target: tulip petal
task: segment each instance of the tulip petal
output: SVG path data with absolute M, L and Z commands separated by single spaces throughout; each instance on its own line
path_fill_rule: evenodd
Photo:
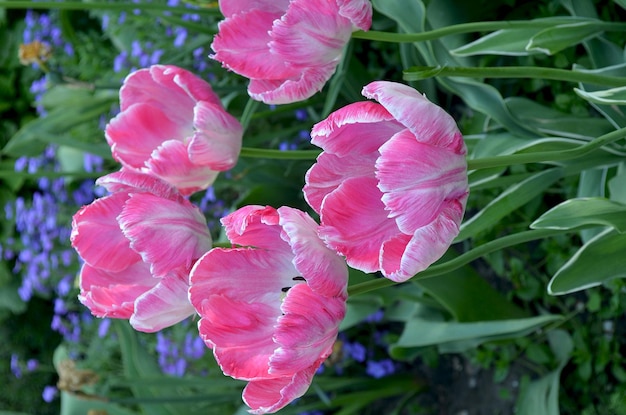
M 262 249 L 247 249 L 243 248 L 227 249 L 215 248 L 208 252 L 196 263 L 191 272 L 190 301 L 201 317 L 199 328 L 200 333 L 205 342 L 212 347 L 216 358 L 225 374 L 240 379 L 253 379 L 267 376 L 269 368 L 268 361 L 275 348 L 272 338 L 275 324 L 281 313 L 280 306 L 283 287 L 290 287 L 294 282 L 292 278 L 298 274 L 292 263 L 290 252 L 269 252 Z
M 151 271 L 155 277 L 164 277 L 170 270 L 178 268 L 190 269 L 194 262 L 211 248 L 211 236 L 207 226 L 205 218 L 198 208 L 186 200 L 180 201 L 173 201 L 145 193 L 131 195 L 118 218 L 121 229 L 130 242 L 131 248 L 140 254 L 144 262 L 150 264 Z
M 249 412 L 253 414 L 260 414 L 273 413 L 281 409 L 300 396 L 304 395 L 310 385 L 314 375 L 319 366 L 318 365 L 301 372 L 296 373 L 292 376 L 252 381 L 245 388 L 243 394 L 243 400 L 251 409 Z
M 212 57 L 222 63 L 223 66 L 241 75 L 251 78 L 276 79 L 289 78 L 301 72 L 287 66 L 283 58 L 269 52 L 268 44 L 271 40 L 269 32 L 275 19 L 280 19 L 280 13 L 254 9 L 247 12 L 234 15 L 218 24 L 219 33 L 215 37 L 211 46 L 215 53 Z
M 269 11 L 281 14 L 287 10 L 290 0 L 219 0 L 219 6 L 221 13 L 227 18 L 231 17 L 235 14 L 247 12 L 254 9 L 257 9 Z
M 446 148 L 458 154 L 466 154 L 465 146 L 457 126 L 453 118 L 441 108 L 433 104 L 422 95 L 414 89 L 406 85 L 387 81 L 377 81 L 369 84 L 363 88 L 362 94 L 368 98 L 375 99 L 393 115 L 398 121 L 404 125 L 415 135 L 417 140 L 434 146 Z
M 182 140 L 192 134 L 191 128 L 182 128 L 180 124 L 175 122 L 166 114 L 158 108 L 150 104 L 138 103 L 130 106 L 110 121 L 105 130 L 105 136 L 111 148 L 113 156 L 116 160 L 124 164 L 138 169 L 144 167 L 144 163 L 150 156 L 154 149 L 158 147 L 163 141 L 174 139 Z
M 123 234 L 116 219 L 128 198 L 127 194 L 118 193 L 96 200 L 91 204 L 80 209 L 73 217 L 72 228 L 70 239 L 73 246 L 86 263 L 94 267 L 113 272 L 120 272 L 140 260 L 140 256 L 130 248 L 130 244 Z
M 176 189 L 167 183 L 156 177 L 123 168 L 122 170 L 101 177 L 97 179 L 96 184 L 102 186 L 112 193 L 128 193 L 147 192 L 163 198 L 174 200 L 182 200 L 183 198 Z
M 328 246 L 345 256 L 349 265 L 365 272 L 374 272 L 379 270 L 379 253 L 381 245 L 386 241 L 396 236 L 399 231 L 394 221 L 388 218 L 381 199 L 382 194 L 376 186 L 376 179 L 360 177 L 347 180 L 333 192 L 324 199 L 321 211 L 321 224 L 319 234 Z
M 221 107 L 201 100 L 194 109 L 194 126 L 196 130 L 187 148 L 190 161 L 194 164 L 208 167 L 216 171 L 223 171 L 235 167 L 241 149 L 243 132 L 241 124 L 233 117 L 224 111 Z
M 205 189 L 211 185 L 217 177 L 218 173 L 205 166 L 193 164 L 189 159 L 187 149 L 182 142 L 173 140 L 163 142 L 152 154 L 151 157 L 146 163 L 145 173 L 153 174 L 177 187 L 182 194 L 187 195 L 200 190 Z
M 338 322 L 344 319 L 346 307 L 345 297 L 325 297 L 314 292 L 308 284 L 299 284 L 290 289 L 281 307 L 283 315 L 279 318 L 274 337 L 275 342 L 280 346 L 270 358 L 270 374 L 277 376 L 287 376 L 298 371 L 303 371 L 330 355 L 338 332 Z
M 108 317 L 129 319 L 134 311 L 134 303 L 136 298 L 152 288 L 159 281 L 151 277 L 148 267 L 143 262 L 138 262 L 120 272 L 109 272 L 83 264 L 80 275 L 80 293 L 78 298 L 81 303 L 88 307 L 92 314 L 98 317 Z
M 372 6 L 370 0 L 336 0 L 339 7 L 339 14 L 345 17 L 351 21 L 355 29 L 357 28 L 366 31 L 370 29 L 372 21 Z
M 401 232 L 411 235 L 419 228 L 433 221 L 441 212 L 448 200 L 464 199 L 467 194 L 467 165 L 464 157 L 446 149 L 418 142 L 409 130 L 404 130 L 393 137 L 380 148 L 381 155 L 376 162 L 376 176 L 379 180 L 379 188 L 383 193 L 382 200 L 389 211 L 389 217 L 395 219 Z
M 339 14 L 339 9 L 336 1 L 320 0 L 292 0 L 287 11 L 281 18 L 274 21 L 270 34 L 272 40 L 269 44 L 270 52 L 279 56 L 292 65 L 299 67 L 316 67 L 321 61 L 325 64 L 333 62 L 337 64 L 343 48 L 348 41 L 353 30 L 351 22 Z
M 286 74 L 284 78 L 276 80 L 274 79 L 251 79 L 248 88 L 248 93 L 253 99 L 261 101 L 267 104 L 285 104 L 304 100 L 309 98 L 317 92 L 321 90 L 325 84 L 330 79 L 336 68 L 336 63 L 332 63 L 325 65 L 319 65 L 314 67 L 300 68 L 297 72 Z
M 417 273 L 426 269 L 443 255 L 459 232 L 459 227 L 464 211 L 464 207 L 461 203 L 454 201 L 446 205 L 443 210 L 437 218 L 429 224 L 416 230 L 407 246 L 401 260 L 399 269 L 396 261 L 387 263 L 385 256 L 382 259 L 382 271 L 385 276 L 390 279 L 397 282 L 403 282 L 410 278 Z
M 362 155 L 376 153 L 379 147 L 392 136 L 405 127 L 393 119 L 392 115 L 380 105 L 372 102 L 357 102 L 346 106 L 332 113 L 324 120 L 314 126 L 311 133 L 311 143 L 324 149 L 324 151 L 342 157 L 350 155 Z
M 347 156 L 342 158 L 338 157 L 331 153 L 323 152 L 318 156 L 317 161 L 307 172 L 305 176 L 304 196 L 308 204 L 319 214 L 324 197 L 333 191 L 345 181 L 352 177 L 375 177 L 373 166 L 379 153 L 373 153 L 362 155 Z
M 253 205 L 249 205 L 241 208 L 221 219 L 226 234 L 229 240 L 234 244 L 243 246 L 269 250 L 278 250 L 287 252 L 289 249 L 288 245 L 281 239 L 280 233 L 268 227 L 267 225 L 278 225 L 279 221 L 278 214 L 274 208 Z
M 328 297 L 347 296 L 346 290 L 348 279 L 347 270 L 343 261 L 337 254 L 327 248 L 317 235 L 318 226 L 310 216 L 296 209 L 287 207 L 282 207 L 277 210 L 281 218 L 279 224 L 283 229 L 282 238 L 288 242 L 295 256 L 293 262 L 300 275 L 305 278 L 307 284 L 302 286 L 312 289 L 317 295 Z M 292 287 L 286 298 L 290 297 L 291 293 L 296 287 Z M 287 302 L 287 298 L 283 304 L 283 312 L 287 313 L 284 308 Z
M 175 276 L 160 279 L 157 285 L 136 299 L 135 313 L 131 316 L 130 321 L 131 326 L 139 331 L 148 332 L 155 332 L 180 322 L 194 313 L 194 309 L 188 300 L 187 295 L 189 286 L 187 282 Z

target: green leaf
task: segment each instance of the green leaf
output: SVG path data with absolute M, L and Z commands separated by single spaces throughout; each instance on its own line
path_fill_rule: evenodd
M 510 213 L 537 197 L 555 182 L 561 178 L 563 174 L 563 170 L 559 168 L 552 168 L 538 173 L 519 183 L 510 187 L 488 204 L 484 208 L 469 219 L 462 223 L 460 232 L 454 242 L 458 242 L 474 236 L 480 232 L 489 229 L 499 223 L 500 220 Z
M 574 88 L 575 93 L 582 98 L 590 102 L 598 104 L 609 105 L 626 105 L 626 87 L 617 87 L 604 90 L 600 90 L 591 92 L 587 92 L 578 88 Z
M 83 415 L 88 414 L 92 411 L 104 411 L 108 415 L 138 415 L 138 413 L 124 407 L 89 396 L 82 396 L 72 393 L 64 391 L 61 391 L 61 404 L 60 415 Z
M 626 234 L 619 233 L 613 229 L 609 228 L 592 239 L 581 247 L 571 259 L 558 270 L 551 280 L 548 286 L 548 292 L 552 295 L 560 295 L 578 291 L 601 284 L 615 278 L 626 277 Z
M 529 226 L 533 229 L 574 229 L 588 225 L 609 226 L 615 228 L 618 232 L 622 233 L 626 232 L 626 205 L 601 198 L 578 198 L 568 200 L 556 206 L 545 213 L 536 220 Z
M 553 55 L 569 47 L 576 45 L 601 33 L 602 29 L 598 27 L 598 22 L 579 22 L 561 25 L 543 30 L 531 38 L 526 48 L 529 51 L 535 51 L 542 52 L 548 55 Z
M 626 204 L 626 169 L 624 168 L 624 164 L 623 162 L 618 170 L 618 174 L 609 180 L 608 184 L 610 199 L 619 203 Z
M 573 342 L 568 333 L 562 330 L 553 330 L 548 333 L 548 338 L 551 348 L 559 363 L 558 368 L 539 379 L 531 382 L 523 382 L 521 389 L 516 405 L 516 414 L 527 415 L 559 415 L 559 408 L 558 399 L 560 374 L 570 357 L 573 349 Z
M 610 122 L 617 128 L 626 127 L 626 115 L 622 109 L 613 105 L 602 104 L 597 102 L 589 101 L 593 107 L 597 110 Z M 574 64 L 573 69 L 577 71 L 593 74 L 609 76 L 615 76 L 624 77 L 624 81 L 626 84 L 626 63 L 621 63 L 621 64 L 595 69 L 587 69 L 579 65 Z M 602 87 L 585 83 L 579 83 L 577 94 L 586 93 L 588 94 L 603 90 Z
M 500 293 L 496 290 L 470 266 L 466 266 L 437 277 L 411 281 L 439 302 L 452 316 L 458 322 L 471 322 L 489 320 L 503 320 L 527 317 L 527 313 L 522 310 L 509 301 Z M 455 254 L 447 253 L 442 260 L 447 261 L 453 258 Z
M 402 359 L 413 356 L 418 348 L 435 345 L 446 346 L 458 343 L 468 347 L 474 347 L 479 344 L 489 341 L 517 337 L 526 335 L 549 323 L 562 320 L 563 316 L 555 315 L 545 315 L 520 319 L 500 320 L 463 323 L 446 321 L 429 321 L 421 319 L 415 319 L 408 321 L 398 341 L 390 347 L 390 355 L 395 358 Z

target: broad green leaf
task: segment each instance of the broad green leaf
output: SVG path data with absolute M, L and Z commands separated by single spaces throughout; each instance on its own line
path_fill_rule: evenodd
M 604 90 L 600 90 L 592 92 L 587 92 L 578 88 L 574 88 L 575 93 L 582 98 L 590 102 L 598 104 L 609 105 L 626 105 L 626 86 L 624 87 L 618 87 Z
M 563 316 L 555 315 L 545 315 L 519 319 L 458 323 L 449 321 L 431 321 L 416 319 L 408 321 L 398 341 L 390 346 L 390 353 L 393 358 L 404 359 L 415 354 L 417 348 L 436 345 L 441 347 L 458 342 L 474 346 L 489 341 L 523 336 L 536 330 L 551 322 L 562 320 Z
M 563 170 L 559 168 L 552 168 L 538 173 L 523 181 L 507 189 L 501 194 L 481 210 L 469 219 L 462 223 L 460 232 L 454 242 L 459 242 L 475 235 L 498 224 L 500 220 L 510 213 L 537 197 L 554 183 L 561 178 L 563 174 Z
M 552 28 L 544 29 L 531 38 L 526 48 L 529 51 L 536 51 L 544 53 L 548 55 L 552 55 L 569 47 L 580 43 L 601 33 L 602 29 L 598 26 L 597 22 L 578 22 L 574 23 L 560 25 Z
M 451 51 L 452 55 L 459 56 L 490 55 L 519 56 L 526 56 L 532 53 L 526 49 L 530 38 L 536 34 L 539 29 L 504 29 L 491 33 L 461 47 Z
M 81 396 L 71 392 L 61 391 L 61 402 L 60 415 L 83 415 L 91 413 L 105 413 L 108 415 L 138 415 L 138 413 L 129 409 L 123 407 L 91 396 Z
M 528 50 L 529 40 L 542 31 L 551 28 L 524 28 L 522 29 L 504 29 L 493 32 L 459 48 L 452 50 L 451 53 L 456 56 L 467 56 L 491 54 L 509 56 L 526 56 L 532 53 L 537 53 L 540 51 Z M 556 26 L 575 22 L 579 22 L 584 19 L 568 16 L 557 16 L 555 17 L 534 19 L 533 22 L 549 24 Z
M 614 2 L 624 9 L 626 9 L 626 0 L 613 0 Z
M 596 236 L 584 245 L 555 274 L 548 285 L 548 293 L 555 295 L 567 294 L 596 286 L 615 278 L 626 277 L 626 267 L 624 267 L 624 252 L 626 252 L 626 234 L 620 233 L 610 228 Z
M 613 105 L 608 105 L 595 102 L 589 101 L 593 107 L 601 113 L 608 121 L 612 123 L 615 128 L 619 128 L 626 127 L 626 114 L 622 109 Z M 626 63 L 621 63 L 621 64 L 595 69 L 587 69 L 579 65 L 574 65 L 573 70 L 601 75 L 614 76 L 619 76 L 624 77 L 624 82 L 626 85 Z M 584 93 L 588 94 L 603 90 L 605 88 L 595 85 L 579 83 L 578 90 L 577 94 Z
M 560 365 L 554 370 L 541 378 L 528 383 L 523 383 L 521 389 L 520 394 L 516 403 L 516 414 L 527 415 L 559 415 L 559 408 L 558 399 L 560 374 L 570 357 L 573 349 L 573 342 L 570 335 L 566 332 L 562 330 L 555 330 L 548 332 L 548 339 L 552 350 Z
M 611 200 L 619 203 L 626 204 L 626 170 L 624 162 L 620 166 L 616 175 L 608 181 L 609 194 Z
M 613 125 L 605 119 L 597 117 L 588 117 L 562 112 L 550 107 L 542 105 L 529 99 L 521 97 L 510 97 L 505 99 L 505 103 L 513 115 L 519 122 L 524 123 L 538 133 L 544 135 L 563 137 L 578 139 L 591 139 L 609 133 L 615 129 Z
M 611 226 L 621 233 L 626 232 L 626 205 L 606 199 L 598 198 L 579 198 L 568 200 L 556 206 L 545 213 L 529 226 L 534 229 L 575 229 L 587 225 Z
M 411 281 L 439 302 L 452 316 L 455 321 L 462 322 L 471 322 L 489 320 L 501 320 L 528 317 L 527 313 L 512 303 L 496 290 L 470 266 L 466 266 L 451 272 L 437 277 Z M 442 260 L 446 261 L 453 258 L 455 254 L 447 253 Z
M 626 234 L 617 232 L 613 229 L 609 228 L 592 239 L 581 247 L 571 259 L 558 270 L 551 280 L 548 286 L 548 292 L 552 295 L 560 295 L 578 291 L 601 284 L 615 278 L 626 277 Z
M 580 174 L 576 198 L 604 198 L 606 185 L 607 173 L 608 167 L 596 168 L 583 170 Z M 583 244 L 587 242 L 601 232 L 603 229 L 599 227 L 588 229 L 582 229 L 579 234 Z

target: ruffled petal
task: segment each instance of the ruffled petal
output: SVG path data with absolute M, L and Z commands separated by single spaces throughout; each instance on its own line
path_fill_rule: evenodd
M 304 371 L 321 359 L 325 359 L 331 354 L 333 345 L 337 336 L 339 323 L 344 319 L 346 307 L 346 297 L 325 297 L 314 292 L 308 284 L 300 284 L 290 289 L 281 307 L 284 315 L 279 318 L 274 337 L 275 342 L 280 346 L 270 360 L 270 374 L 277 376 L 288 376 L 296 372 Z
M 376 153 L 379 147 L 392 136 L 405 127 L 393 119 L 392 115 L 380 105 L 372 102 L 357 102 L 346 106 L 332 113 L 324 120 L 316 124 L 313 128 L 311 134 L 312 139 L 311 143 L 322 148 L 327 152 L 340 156 L 361 155 Z
M 243 400 L 251 409 L 249 412 L 253 414 L 260 414 L 273 413 L 281 409 L 305 393 L 309 387 L 319 365 L 313 366 L 304 371 L 296 373 L 293 376 L 252 381 L 245 388 L 243 394 Z
M 219 8 L 223 15 L 227 18 L 237 14 L 247 12 L 254 9 L 257 9 L 280 14 L 284 13 L 287 10 L 290 0 L 219 0 Z
M 370 178 L 354 178 L 346 181 L 324 199 L 321 210 L 321 224 L 319 234 L 328 246 L 346 257 L 346 261 L 352 267 L 367 272 L 374 272 L 380 269 L 379 258 L 380 248 L 384 242 L 396 236 L 399 231 L 394 221 L 388 218 L 381 199 L 382 194 L 376 185 L 376 179 Z
M 145 172 L 156 176 L 164 180 L 177 188 L 182 194 L 187 195 L 208 188 L 217 178 L 218 172 L 214 171 L 208 167 L 204 166 L 199 166 L 191 162 L 185 144 L 179 141 L 170 140 L 165 142 L 152 153 L 151 157 L 146 163 Z
M 379 180 L 379 188 L 383 193 L 382 200 L 389 211 L 389 217 L 394 219 L 403 233 L 411 235 L 417 229 L 428 224 L 438 216 L 447 200 L 457 200 L 466 197 L 468 191 L 467 164 L 464 156 L 445 149 L 418 142 L 409 130 L 404 130 L 393 137 L 379 149 L 381 155 L 376 162 L 376 176 Z
M 323 152 L 318 157 L 316 162 L 307 172 L 305 176 L 305 184 L 303 191 L 305 199 L 315 212 L 319 214 L 324 197 L 333 191 L 347 179 L 355 177 L 374 177 L 374 166 L 378 153 L 372 153 L 361 155 L 338 157 L 331 153 Z
M 170 71 L 183 71 L 182 69 L 171 66 L 161 65 L 154 65 L 150 67 L 137 70 L 126 77 L 119 93 L 120 97 L 120 109 L 122 113 L 135 104 L 141 103 L 150 105 L 155 108 L 159 108 L 163 112 L 175 123 L 188 123 L 191 117 L 195 100 L 174 81 L 174 74 Z M 171 73 L 168 77 L 163 75 L 167 72 Z M 211 87 L 205 83 L 208 88 Z
M 287 66 L 282 58 L 270 53 L 268 44 L 271 39 L 269 33 L 274 20 L 280 18 L 280 13 L 254 9 L 247 12 L 234 15 L 219 23 L 218 28 L 219 32 L 215 37 L 211 46 L 215 53 L 212 57 L 222 63 L 223 66 L 243 76 L 250 78 L 275 79 L 282 79 L 294 76 L 300 72 Z
M 341 56 L 341 51 L 350 38 L 352 31 L 352 25 L 350 21 L 339 14 L 339 9 L 336 1 L 320 0 L 292 0 L 286 13 L 278 20 L 274 21 L 270 35 L 272 40 L 269 44 L 271 53 L 276 54 L 292 65 L 299 67 L 312 67 L 338 61 Z
M 163 277 L 172 270 L 180 267 L 189 270 L 195 261 L 211 248 L 211 236 L 207 226 L 205 218 L 198 208 L 186 200 L 184 202 L 165 199 L 147 193 L 131 194 L 118 218 L 119 223 L 123 233 L 130 241 L 131 248 L 140 254 L 143 260 L 151 265 L 151 271 L 155 277 Z
M 280 225 L 283 229 L 282 238 L 288 242 L 295 256 L 293 262 L 300 275 L 305 278 L 307 285 L 302 285 L 312 290 L 318 295 L 328 297 L 347 296 L 348 271 L 343 260 L 334 252 L 328 249 L 320 239 L 317 234 L 318 225 L 305 213 L 291 207 L 280 207 L 278 211 L 280 218 Z M 285 308 L 287 300 L 283 304 L 283 312 L 287 313 Z M 286 297 L 289 298 L 291 294 L 291 289 Z M 316 310 L 312 302 L 311 307 Z
M 134 311 L 134 304 L 136 299 L 154 286 L 159 281 L 151 277 L 147 264 L 138 262 L 120 272 L 109 272 L 83 264 L 80 275 L 80 293 L 78 297 L 79 301 L 87 307 L 95 316 L 100 317 L 122 318 L 129 319 Z
M 141 168 L 154 150 L 164 141 L 172 139 L 182 141 L 193 133 L 191 123 L 184 125 L 173 122 L 168 115 L 153 105 L 142 103 L 138 103 L 130 106 L 113 118 L 106 128 L 105 135 L 108 143 L 111 147 L 113 157 L 124 165 L 136 168 Z
M 465 154 L 466 150 L 461 134 L 453 118 L 441 108 L 427 100 L 423 95 L 407 85 L 385 81 L 377 81 L 369 84 L 363 88 L 362 94 L 368 98 L 375 99 L 393 115 L 397 120 L 408 128 L 416 137 L 419 142 L 426 143 L 434 146 L 446 148 L 458 154 Z
M 383 255 L 381 270 L 386 277 L 397 282 L 401 282 L 405 281 L 413 276 L 417 273 L 426 269 L 443 255 L 459 232 L 459 224 L 463 216 L 464 208 L 462 204 L 456 201 L 452 201 L 446 204 L 440 215 L 432 222 L 416 231 L 407 245 L 398 268 L 396 261 L 388 263 Z
M 241 208 L 221 219 L 221 222 L 225 229 L 225 232 L 230 242 L 237 245 L 248 247 L 252 247 L 287 252 L 291 252 L 288 244 L 283 241 L 280 236 L 280 230 L 277 228 L 272 229 L 271 226 L 278 225 L 279 221 L 279 216 L 275 208 L 253 205 L 249 205 Z
M 116 219 L 128 198 L 127 194 L 118 193 L 96 200 L 92 204 L 83 207 L 74 215 L 72 223 L 72 230 L 70 238 L 72 245 L 86 263 L 94 267 L 113 272 L 120 272 L 141 259 L 139 255 L 131 249 L 130 243 L 124 236 Z
M 159 279 L 157 285 L 139 297 L 136 302 L 135 311 L 129 320 L 132 327 L 139 331 L 148 332 L 155 332 L 178 323 L 193 314 L 194 310 L 188 299 L 188 283 L 176 276 Z
M 240 379 L 254 379 L 267 376 L 269 357 L 275 349 L 272 336 L 276 322 L 281 313 L 280 307 L 282 288 L 294 283 L 292 278 L 298 274 L 291 262 L 291 257 L 288 253 L 270 252 L 260 249 L 246 249 L 242 248 L 228 249 L 215 248 L 207 253 L 196 263 L 191 272 L 189 293 L 191 302 L 200 316 L 199 331 L 205 342 L 212 347 L 216 358 L 225 374 Z
M 185 200 L 176 189 L 164 181 L 160 179 L 150 175 L 126 169 L 121 170 L 101 177 L 97 179 L 96 184 L 102 186 L 112 193 L 128 193 L 147 192 L 163 198 L 180 201 Z
M 209 83 L 192 73 L 179 67 L 172 65 L 154 65 L 150 67 L 151 74 L 157 83 L 165 85 L 175 90 L 176 86 L 195 102 L 203 101 L 217 106 L 221 106 L 221 101 L 212 89 Z M 185 107 L 185 120 L 189 117 L 190 112 Z
M 207 102 L 199 102 L 194 109 L 194 124 L 195 132 L 188 146 L 188 153 L 190 161 L 194 164 L 207 167 L 215 171 L 223 171 L 235 167 L 241 149 L 243 132 L 241 124 L 221 107 Z
M 337 63 L 333 62 L 328 64 L 305 68 L 300 68 L 293 73 L 285 74 L 285 77 L 278 79 L 251 79 L 248 88 L 248 93 L 253 99 L 261 101 L 267 104 L 286 104 L 301 101 L 309 98 L 322 89 L 335 71 Z
M 370 29 L 372 22 L 372 6 L 370 0 L 336 0 L 339 7 L 339 14 L 350 20 L 355 29 L 353 30 L 360 29 L 366 31 Z

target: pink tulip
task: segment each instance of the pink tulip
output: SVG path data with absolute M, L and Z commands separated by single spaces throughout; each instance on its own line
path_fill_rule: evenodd
M 325 150 L 306 174 L 304 192 L 307 202 L 320 215 L 321 223 L 319 234 L 328 246 L 343 255 L 351 267 L 367 272 L 381 271 L 385 277 L 398 282 L 404 281 L 426 268 L 442 256 L 458 233 L 468 193 L 466 150 L 462 137 L 452 117 L 412 88 L 401 84 L 380 81 L 369 84 L 363 90 L 363 96 L 377 100 L 379 104 L 370 101 L 354 103 L 340 109 L 315 126 L 312 131 L 312 143 Z
M 246 206 L 222 219 L 226 234 L 235 248 L 213 248 L 198 261 L 191 272 L 190 300 L 201 318 L 199 325 L 200 335 L 213 352 L 225 375 L 248 381 L 242 397 L 254 415 L 275 412 L 306 392 L 317 369 L 330 354 L 346 309 L 347 268 L 342 258 L 326 247 L 317 235 L 317 224 L 306 214 L 294 208 L 282 207 L 277 210 L 270 207 Z
M 283 104 L 305 100 L 320 90 L 332 75 L 341 57 L 343 48 L 349 40 L 352 32 L 360 29 L 368 31 L 372 20 L 372 9 L 369 0 L 219 0 L 219 6 L 226 19 L 218 25 L 219 32 L 211 45 L 215 53 L 212 57 L 221 62 L 224 67 L 250 79 L 248 91 L 252 98 L 270 104 Z
M 71 239 L 72 245 L 85 262 L 81 270 L 79 299 L 95 316 L 129 319 L 132 326 L 139 331 L 153 332 L 174 324 L 193 314 L 194 310 L 188 299 L 188 278 L 192 265 L 200 256 L 211 248 L 211 238 L 204 217 L 198 208 L 189 202 L 168 184 L 154 177 L 129 171 L 122 171 L 100 178 L 97 182 L 113 193 L 81 208 L 73 217 Z
M 184 195 L 209 187 L 214 181 L 219 171 L 227 170 L 235 166 L 242 144 L 242 128 L 238 121 L 224 110 L 219 99 L 208 84 L 191 73 L 175 66 L 156 65 L 139 70 L 127 76 L 120 91 L 120 113 L 106 126 L 105 135 L 114 156 L 124 167 L 156 176 L 176 187 Z

